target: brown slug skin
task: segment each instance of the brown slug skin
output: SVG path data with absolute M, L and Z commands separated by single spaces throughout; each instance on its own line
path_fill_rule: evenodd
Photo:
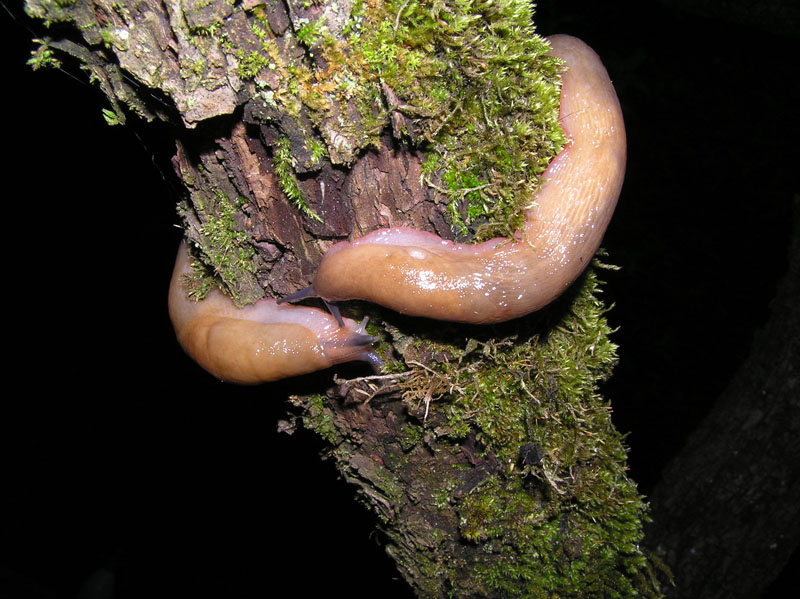
M 205 299 L 196 302 L 188 298 L 182 283 L 183 275 L 191 273 L 189 252 L 186 243 L 182 243 L 178 252 L 169 291 L 169 312 L 179 344 L 200 366 L 219 379 L 235 383 L 250 384 L 266 382 L 323 369 L 338 363 L 353 360 L 362 360 L 377 365 L 381 360 L 372 349 L 373 338 L 363 333 L 363 326 L 345 318 L 341 327 L 333 316 L 315 308 L 277 305 L 273 299 L 264 299 L 238 310 L 230 299 L 217 290 L 211 291 Z
M 323 258 L 313 284 L 313 293 L 331 303 L 356 298 L 376 303 L 402 313 L 450 321 L 474 323 L 492 323 L 516 318 L 542 308 L 561 294 L 585 269 L 601 242 L 621 191 L 626 159 L 626 139 L 620 106 L 610 79 L 597 54 L 581 41 L 565 34 L 549 37 L 553 54 L 565 61 L 567 69 L 562 78 L 560 121 L 570 142 L 548 167 L 534 206 L 526 212 L 524 231 L 514 242 L 497 239 L 476 245 L 455 244 L 428 233 L 404 229 L 381 229 L 350 243 L 344 241 L 332 247 Z

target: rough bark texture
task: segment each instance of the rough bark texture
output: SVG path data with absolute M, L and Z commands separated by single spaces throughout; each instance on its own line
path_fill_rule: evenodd
M 794 199 L 794 232 L 788 271 L 773 302 L 771 318 L 755 339 L 750 356 L 702 424 L 693 433 L 683 449 L 666 470 L 652 497 L 653 517 L 649 538 L 658 544 L 675 576 L 676 585 L 668 595 L 673 597 L 736 598 L 755 597 L 783 568 L 800 540 L 800 420 L 800 313 L 796 307 L 800 291 L 800 197 Z
M 299 180 L 298 185 L 308 206 L 316 213 L 324 216 L 324 223 L 307 218 L 293 206 L 282 191 L 273 168 L 270 149 L 277 139 L 274 130 L 228 121 L 209 149 L 196 155 L 197 140 L 180 140 L 174 164 L 192 197 L 193 206 L 186 206 L 181 210 L 188 223 L 188 236 L 200 242 L 209 216 L 197 206 L 215 206 L 218 197 L 211 190 L 218 189 L 224 198 L 240 198 L 239 212 L 236 219 L 252 240 L 258 255 L 256 273 L 239 273 L 234 277 L 241 287 L 233 291 L 245 302 L 262 297 L 265 288 L 272 297 L 283 297 L 308 285 L 323 254 L 334 243 L 384 226 L 405 226 L 431 230 L 431 222 L 438 223 L 437 233 L 447 236 L 452 234 L 439 209 L 426 200 L 427 192 L 420 186 L 420 161 L 415 155 L 397 151 L 389 137 L 381 150 L 361 155 L 348 170 L 328 164 Z M 243 275 L 249 286 L 244 289 Z
M 388 374 L 339 380 L 334 388 L 292 399 L 297 410 L 281 424 L 290 433 L 300 422 L 318 432 L 343 475 L 375 514 L 387 539 L 387 550 L 419 597 L 605 596 L 659 595 L 658 580 L 639 546 L 647 506 L 625 474 L 625 446 L 612 424 L 608 404 L 595 391 L 616 360 L 593 272 L 542 314 L 496 327 L 432 326 L 419 320 L 379 313 L 381 352 L 388 362 Z M 335 79 L 335 43 L 323 51 L 314 24 L 325 21 L 328 36 L 344 36 L 355 2 L 79 2 L 67 6 L 30 0 L 29 14 L 58 23 L 66 29 L 45 42 L 39 56 L 46 63 L 47 51 L 59 50 L 80 60 L 99 81 L 123 122 L 125 106 L 146 118 L 164 120 L 176 127 L 177 150 L 173 163 L 187 198 L 179 207 L 187 235 L 235 301 L 244 305 L 265 295 L 283 296 L 307 285 L 321 257 L 333 242 L 383 226 L 409 226 L 453 238 L 440 186 L 426 184 L 420 150 L 463 107 L 452 99 L 438 100 L 438 117 L 430 118 L 430 108 L 410 105 L 408 98 L 382 81 L 359 96 L 324 95 L 350 83 Z M 520 33 L 529 34 L 527 2 L 423 3 L 424 11 L 414 13 L 423 22 L 436 10 L 426 32 L 451 27 L 471 44 L 490 32 L 470 25 L 482 12 L 508 11 L 495 25 L 505 43 Z M 461 58 L 463 73 L 482 84 L 490 58 L 474 52 Z M 416 4 L 394 1 L 378 21 L 399 27 L 405 10 L 420 11 Z M 455 50 L 446 44 L 431 44 L 428 51 L 443 56 Z M 527 68 L 508 69 L 504 58 L 498 71 L 518 71 L 527 77 Z M 367 3 L 366 12 L 385 8 L 384 2 Z M 456 173 L 456 187 L 472 188 Z M 375 60 L 374 52 L 348 61 Z M 484 121 L 496 124 L 479 102 Z M 544 144 L 541 161 L 552 147 Z M 512 86 L 500 90 L 511 98 Z M 466 215 L 465 201 L 456 210 Z

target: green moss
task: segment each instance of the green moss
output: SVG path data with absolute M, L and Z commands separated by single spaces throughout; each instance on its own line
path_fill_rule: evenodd
M 407 397 L 415 413 L 422 412 L 421 403 L 428 400 L 426 426 L 436 434 L 439 449 L 456 448 L 470 435 L 502 465 L 499 472 L 459 500 L 454 499 L 443 476 L 432 501 L 439 507 L 453 506 L 457 512 L 462 540 L 475 544 L 479 556 L 473 564 L 477 583 L 489 594 L 498 593 L 516 597 L 660 597 L 653 564 L 639 548 L 647 507 L 625 470 L 626 452 L 622 436 L 612 425 L 608 403 L 598 394 L 597 384 L 608 376 L 617 359 L 594 271 L 587 272 L 569 310 L 559 321 L 542 326 L 535 315 L 517 323 L 514 338 L 466 341 L 462 346 L 423 342 L 416 350 L 447 358 L 416 369 L 407 382 Z
M 47 28 L 53 23 L 65 21 L 70 21 L 74 19 L 73 9 L 76 9 L 77 0 L 26 0 L 24 7 L 25 11 L 29 16 L 43 20 Z
M 309 143 L 308 149 L 310 153 L 310 160 L 312 164 L 316 164 L 320 163 L 323 158 L 327 155 L 327 151 L 325 145 L 321 142 L 315 139 L 311 139 L 308 143 Z
M 118 51 L 123 52 L 128 50 L 127 41 L 128 30 L 120 30 L 113 25 L 109 24 L 99 32 L 104 44 L 106 48 L 113 48 Z
M 183 279 L 183 284 L 188 297 L 194 301 L 199 301 L 205 298 L 213 289 L 219 289 L 219 285 L 216 279 L 210 273 L 207 267 L 200 261 L 193 257 L 190 264 L 192 270 L 191 274 L 185 275 Z
M 414 339 L 397 345 L 403 356 L 427 356 L 424 366 L 414 358 L 405 389 L 412 416 L 394 443 L 387 443 L 382 462 L 342 450 L 354 441 L 336 436 L 321 397 L 311 402 L 312 426 L 335 446 L 334 454 L 345 472 L 356 470 L 358 479 L 370 481 L 370 491 L 361 497 L 391 529 L 399 524 L 391 506 L 404 505 L 403 489 L 395 473 L 403 473 L 408 462 L 426 495 L 416 497 L 406 482 L 405 494 L 428 506 L 446 522 L 457 522 L 458 538 L 436 532 L 437 518 L 409 518 L 397 534 L 423 540 L 429 549 L 438 543 L 459 545 L 453 559 L 440 559 L 449 548 L 413 554 L 414 581 L 421 596 L 443 596 L 442 588 L 458 598 L 465 568 L 471 571 L 469 596 L 537 598 L 565 597 L 582 598 L 659 597 L 658 564 L 640 549 L 648 508 L 625 471 L 626 451 L 622 435 L 613 428 L 608 404 L 598 393 L 597 384 L 611 373 L 616 357 L 595 271 L 589 271 L 581 280 L 569 307 L 555 321 L 553 312 L 516 321 L 512 337 L 467 339 L 460 343 Z M 406 555 L 396 554 L 402 568 Z
M 401 436 L 397 439 L 403 451 L 409 451 L 415 447 L 419 443 L 423 440 L 423 428 L 416 425 L 407 424 L 403 429 Z
M 241 305 L 256 301 L 257 297 L 242 297 L 239 292 L 242 289 L 251 289 L 255 271 L 254 257 L 255 251 L 249 242 L 248 237 L 236 220 L 237 209 L 241 207 L 242 199 L 232 203 L 222 192 L 218 191 L 212 196 L 213 200 L 203 200 L 197 195 L 193 199 L 191 208 L 186 202 L 179 205 L 178 212 L 184 214 L 194 213 L 201 223 L 197 232 L 199 237 L 197 245 L 203 256 L 203 263 L 210 265 L 215 269 L 213 273 L 199 267 L 195 269 L 196 274 L 195 281 L 189 284 L 191 296 L 201 300 L 210 289 L 222 286 L 236 304 Z M 246 286 L 241 283 L 246 277 L 249 281 Z
M 326 30 L 326 24 L 323 18 L 311 23 L 306 19 L 300 19 L 302 22 L 296 32 L 296 39 L 302 44 L 307 47 L 312 47 L 319 41 Z
M 328 443 L 332 446 L 340 444 L 341 438 L 334 421 L 331 413 L 326 404 L 326 398 L 322 395 L 317 394 L 309 397 L 306 405 L 306 409 L 303 414 L 303 422 L 305 427 L 316 432 Z
M 557 120 L 559 61 L 546 55 L 547 44 L 534 33 L 529 3 L 516 0 L 388 0 L 382 3 L 354 5 L 351 21 L 348 69 L 361 86 L 388 86 L 399 99 L 390 108 L 407 118 L 406 134 L 410 141 L 426 151 L 426 181 L 448 199 L 453 227 L 461 233 L 478 228 L 478 236 L 511 235 L 520 225 L 521 210 L 533 202 L 538 185 L 537 177 L 565 142 Z M 364 110 L 374 110 L 374 105 L 366 104 Z
M 241 48 L 236 55 L 239 61 L 238 72 L 238 76 L 245 80 L 249 80 L 254 79 L 263 68 L 267 67 L 270 63 L 270 58 L 254 50 L 246 54 Z
M 216 193 L 216 205 L 217 211 L 213 213 L 207 213 L 207 219 L 201 228 L 201 233 L 208 238 L 215 249 L 214 263 L 223 266 L 227 265 L 236 266 L 249 262 L 254 253 L 252 249 L 248 249 L 247 242 L 247 235 L 241 228 L 235 220 L 236 210 L 244 200 L 240 199 L 233 203 L 221 192 Z
M 289 139 L 284 136 L 277 141 L 274 148 L 273 163 L 282 191 L 291 202 L 304 214 L 313 220 L 319 222 L 323 221 L 307 204 L 301 192 L 294 172 L 292 156 Z
M 56 69 L 61 68 L 62 64 L 48 44 L 47 40 L 34 39 L 33 41 L 39 44 L 38 48 L 31 52 L 31 58 L 26 62 L 34 70 L 47 67 Z
M 553 509 L 553 502 L 542 502 L 523 479 L 511 477 L 504 479 L 496 479 L 467 498 L 459 508 L 462 533 L 468 540 L 490 547 L 495 559 L 479 562 L 475 569 L 476 575 L 489 590 L 506 592 L 513 597 L 612 597 L 659 596 L 648 577 L 649 564 L 638 548 L 644 507 L 631 483 L 622 489 L 617 489 L 627 501 L 626 507 L 600 512 L 590 509 L 572 498 L 558 509 Z
M 215 45 L 238 60 L 237 76 L 254 84 L 253 101 L 268 97 L 275 109 L 304 123 L 307 116 L 318 129 L 299 127 L 309 139 L 292 141 L 296 147 L 328 146 L 314 154 L 312 162 L 326 156 L 333 162 L 349 164 L 367 146 L 380 144 L 380 136 L 393 121 L 404 142 L 425 154 L 424 182 L 446 203 L 454 230 L 463 235 L 475 234 L 479 238 L 500 235 L 510 236 L 519 226 L 522 210 L 534 200 L 540 174 L 565 141 L 558 125 L 558 61 L 546 55 L 547 44 L 536 35 L 531 18 L 531 4 L 525 0 L 358 0 L 353 4 L 339 40 L 327 32 L 341 28 L 337 10 L 311 20 L 295 19 L 287 30 L 271 31 L 267 8 L 260 4 L 248 9 L 230 2 L 194 2 L 186 5 L 186 34 L 198 49 Z M 48 21 L 77 19 L 83 27 L 97 24 L 81 3 L 64 0 L 28 0 L 28 13 Z M 198 85 L 209 69 L 203 60 L 181 65 L 186 77 Z M 94 34 L 108 45 L 124 49 L 128 43 L 110 25 Z M 42 53 L 33 63 L 47 63 L 48 57 Z M 288 59 L 300 50 L 305 51 L 305 57 Z
M 121 119 L 117 113 L 112 110 L 108 109 L 102 109 L 102 114 L 104 119 L 109 126 L 115 126 L 121 124 L 123 119 Z
M 455 480 L 444 480 L 433 496 L 433 501 L 437 508 L 442 509 L 446 509 L 450 506 L 452 494 L 457 484 Z
M 195 25 L 189 29 L 192 34 L 197 36 L 206 37 L 216 37 L 220 33 L 221 29 L 221 23 L 215 23 L 208 25 Z
M 418 369 L 406 384 L 408 400 L 414 403 L 425 397 L 434 397 L 430 410 L 441 414 L 448 424 L 449 435 L 454 439 L 461 439 L 467 430 L 476 430 L 481 441 L 505 463 L 515 463 L 520 446 L 532 441 L 544 446 L 558 447 L 558 454 L 551 457 L 558 472 L 597 455 L 598 449 L 586 432 L 593 430 L 613 431 L 608 422 L 608 408 L 597 393 L 597 383 L 609 375 L 616 360 L 616 346 L 607 338 L 611 330 L 604 316 L 605 308 L 599 299 L 596 274 L 590 270 L 585 276 L 570 313 L 557 325 L 545 330 L 539 329 L 535 315 L 520 323 L 512 337 L 479 341 L 473 339 L 461 347 L 440 342 L 419 341 L 429 354 L 450 357 L 425 369 Z

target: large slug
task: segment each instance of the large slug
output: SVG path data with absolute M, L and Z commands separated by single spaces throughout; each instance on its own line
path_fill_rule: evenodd
M 363 326 L 344 318 L 341 328 L 333 316 L 319 309 L 293 306 L 279 306 L 273 299 L 263 299 L 242 309 L 237 309 L 231 300 L 215 289 L 203 300 L 196 302 L 188 298 L 182 284 L 183 275 L 191 272 L 188 248 L 184 241 L 179 249 L 169 289 L 169 313 L 180 345 L 197 363 L 214 376 L 230 382 L 252 384 L 270 381 L 323 369 L 338 363 L 353 360 L 361 360 L 380 365 L 380 359 L 372 349 L 374 338 L 364 334 Z
M 477 245 L 455 244 L 429 233 L 400 228 L 379 229 L 355 241 L 336 244 L 325 255 L 311 287 L 280 301 L 293 301 L 316 294 L 328 303 L 356 298 L 371 301 L 407 314 L 459 322 L 490 323 L 512 319 L 542 308 L 563 292 L 586 267 L 598 247 L 616 205 L 624 175 L 626 148 L 621 110 L 611 82 L 598 56 L 583 42 L 567 35 L 551 36 L 552 53 L 565 60 L 568 69 L 563 76 L 560 115 L 562 126 L 570 141 L 545 172 L 535 206 L 528 210 L 523 234 L 515 240 L 495 239 Z M 241 383 L 258 383 L 310 372 L 352 359 L 380 363 L 370 344 L 374 341 L 352 320 L 329 315 L 318 309 L 280 305 L 268 298 L 239 310 L 217 290 L 198 303 L 187 299 L 180 280 L 190 270 L 188 249 L 182 243 L 176 262 L 169 293 L 169 311 L 177 337 L 184 350 L 210 373 L 224 380 Z
M 311 287 L 281 301 L 293 301 L 315 295 L 329 302 L 359 298 L 408 314 L 442 320 L 475 323 L 494 323 L 519 317 L 541 308 L 559 296 L 585 269 L 600 244 L 618 199 L 625 170 L 626 144 L 622 114 L 612 83 L 597 54 L 583 42 L 571 36 L 556 35 L 549 38 L 553 54 L 565 61 L 567 68 L 562 80 L 560 122 L 570 141 L 547 168 L 534 206 L 526 212 L 524 233 L 515 240 L 495 239 L 476 245 L 455 244 L 430 233 L 401 228 L 380 229 L 352 242 L 341 242 L 330 248 L 324 257 Z

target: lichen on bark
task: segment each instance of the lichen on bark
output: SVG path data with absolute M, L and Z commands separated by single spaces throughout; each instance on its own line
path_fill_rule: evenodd
M 511 233 L 535 195 L 540 174 L 564 142 L 558 123 L 559 66 L 533 29 L 530 4 L 522 0 L 395 0 L 139 2 L 27 0 L 28 14 L 50 23 L 52 37 L 43 40 L 39 56 L 59 50 L 79 60 L 97 78 L 115 110 L 166 121 L 176 127 L 177 148 L 173 163 L 186 195 L 178 208 L 188 234 L 218 282 L 239 305 L 306 287 L 324 253 L 335 241 L 386 226 L 411 226 L 452 239 Z M 592 269 L 565 296 L 538 314 L 492 327 L 426 323 L 361 304 L 346 307 L 354 315 L 368 312 L 386 364 L 381 374 L 344 379 L 319 394 L 297 398 L 281 429 L 289 432 L 301 423 L 319 434 L 342 473 L 374 514 L 403 576 L 420 597 L 615 597 L 660 595 L 652 566 L 639 547 L 647 507 L 625 472 L 625 448 L 596 385 L 609 374 L 617 357 Z

